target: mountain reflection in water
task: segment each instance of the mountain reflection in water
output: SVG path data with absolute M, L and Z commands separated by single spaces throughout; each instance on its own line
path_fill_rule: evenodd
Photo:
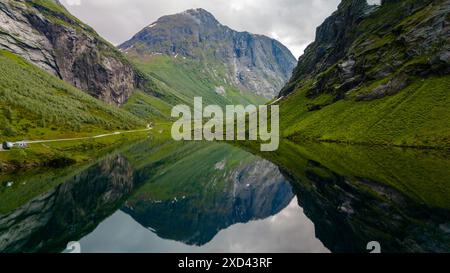
M 450 162 L 448 154 L 430 151 L 403 150 L 391 148 L 370 148 L 325 144 L 296 145 L 285 141 L 276 153 L 256 155 L 227 144 L 213 143 L 181 143 L 169 142 L 154 144 L 143 142 L 116 151 L 91 166 L 62 170 L 16 175 L 15 187 L 0 186 L 0 252 L 62 252 L 69 241 L 80 241 L 84 252 L 357 252 L 367 252 L 366 246 L 369 241 L 379 241 L 384 252 L 450 252 Z M 11 177 L 0 177 L 0 183 Z

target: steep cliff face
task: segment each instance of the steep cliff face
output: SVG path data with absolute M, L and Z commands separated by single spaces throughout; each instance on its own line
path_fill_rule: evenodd
M 300 59 L 298 65 L 295 69 L 291 82 L 299 79 L 303 80 L 304 78 L 311 77 L 325 70 L 345 56 L 346 50 L 352 42 L 352 31 L 357 25 L 371 9 L 367 4 L 365 0 L 359 0 L 357 1 L 344 1 L 339 5 L 338 9 L 331 17 L 327 18 L 323 24 L 317 28 L 316 41 L 310 45 Z M 282 96 L 293 90 L 285 90 L 284 90 Z
M 331 93 L 339 99 L 349 96 L 346 93 L 366 83 L 390 77 L 388 85 L 381 87 L 370 94 L 362 94 L 358 99 L 376 99 L 397 92 L 408 85 L 408 78 L 433 74 L 448 74 L 450 61 L 449 42 L 450 37 L 448 13 L 450 9 L 450 3 L 446 1 L 414 0 L 400 1 L 396 0 L 382 1 L 381 7 L 368 5 L 366 0 L 343 0 L 334 14 L 318 27 L 315 42 L 309 46 L 300 60 L 291 80 L 282 91 L 280 96 L 286 96 L 305 84 L 309 80 L 315 81 L 309 92 L 311 97 L 326 93 Z
M 448 104 L 448 82 L 450 78 L 450 1 L 446 0 L 431 1 L 427 0 L 382 1 L 382 5 L 374 6 L 368 5 L 365 0 L 343 0 L 334 14 L 318 27 L 315 41 L 307 48 L 289 82 L 280 93 L 283 114 L 285 133 L 288 137 L 297 137 L 349 142 L 394 144 L 408 146 L 449 146 L 449 126 L 440 122 L 441 119 L 448 120 L 450 115 Z
M 0 49 L 4 49 L 23 57 L 39 67 L 57 76 L 89 94 L 110 104 L 122 105 L 137 87 L 144 88 L 146 81 L 121 54 L 111 45 L 99 37 L 94 30 L 74 17 L 56 0 L 6 0 L 0 2 Z
M 208 69 L 207 73 L 225 85 L 230 84 L 242 89 L 248 90 L 268 98 L 272 98 L 277 95 L 279 91 L 289 78 L 295 65 L 296 60 L 287 48 L 277 41 L 261 35 L 256 35 L 245 32 L 237 32 L 219 23 L 213 15 L 202 9 L 194 9 L 178 14 L 163 17 L 138 33 L 131 39 L 121 45 L 120 49 L 130 54 L 135 54 L 141 57 L 160 54 L 198 60 L 205 64 Z

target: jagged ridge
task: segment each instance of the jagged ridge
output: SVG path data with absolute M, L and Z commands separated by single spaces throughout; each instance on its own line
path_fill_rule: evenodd
M 201 61 L 209 69 L 206 73 L 224 85 L 229 84 L 242 89 L 248 90 L 271 99 L 276 95 L 289 78 L 295 65 L 296 60 L 287 48 L 277 41 L 261 35 L 256 35 L 245 32 L 237 32 L 219 23 L 212 14 L 202 9 L 193 9 L 174 15 L 164 16 L 138 33 L 128 41 L 118 47 L 131 55 L 136 54 L 142 59 L 151 54 L 163 54 L 171 56 L 178 56 Z

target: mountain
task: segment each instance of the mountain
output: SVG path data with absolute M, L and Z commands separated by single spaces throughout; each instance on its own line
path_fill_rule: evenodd
M 65 137 L 93 132 L 102 132 L 120 129 L 141 128 L 146 126 L 145 121 L 120 108 L 107 104 L 92 97 L 55 76 L 39 68 L 22 58 L 8 51 L 0 50 L 0 141 L 25 138 L 34 139 Z
M 396 0 L 382 1 L 382 5 L 368 5 L 365 0 L 343 0 L 336 11 L 317 29 L 316 40 L 309 46 L 301 57 L 290 81 L 280 92 L 281 117 L 284 136 L 295 140 L 308 139 L 356 143 L 391 144 L 403 146 L 450 147 L 450 97 L 448 92 L 450 84 L 450 2 L 443 0 Z
M 203 9 L 192 9 L 181 13 L 162 17 L 142 30 L 129 40 L 118 47 L 144 68 L 154 62 L 159 64 L 146 70 L 154 74 L 155 78 L 160 79 L 166 84 L 175 89 L 180 88 L 164 75 L 165 71 L 157 70 L 160 63 L 164 66 L 182 74 L 187 74 L 203 85 L 201 89 L 227 97 L 232 96 L 233 91 L 249 91 L 256 95 L 271 99 L 276 96 L 280 90 L 290 77 L 296 61 L 294 57 L 287 48 L 277 41 L 261 35 L 256 35 L 245 32 L 237 32 L 222 24 L 211 14 Z
M 0 141 L 30 139 L 68 138 L 90 134 L 145 127 L 149 121 L 166 120 L 170 113 L 170 105 L 160 98 L 155 85 L 148 76 L 138 70 L 120 51 L 100 37 L 94 30 L 74 17 L 57 0 L 5 0 L 0 3 Z M 149 103 L 144 106 L 141 100 Z
M 95 97 L 100 99 L 109 104 L 122 105 L 131 95 L 137 87 L 151 92 L 151 83 L 128 62 L 116 48 L 104 40 L 91 28 L 83 23 L 73 16 L 56 0 L 1 0 L 0 5 L 0 48 L 22 57 L 33 64 L 69 83 Z

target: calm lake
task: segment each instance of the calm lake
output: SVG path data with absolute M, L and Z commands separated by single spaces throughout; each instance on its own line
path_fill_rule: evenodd
M 82 252 L 303 252 L 368 252 L 367 243 L 378 241 L 383 252 L 450 252 L 450 155 L 444 152 L 380 147 L 376 148 L 331 144 L 310 143 L 299 145 L 284 141 L 277 152 L 252 154 L 251 150 L 220 143 L 176 142 L 171 141 L 155 143 L 145 141 L 127 145 L 88 165 L 55 170 L 40 170 L 0 176 L 0 252 L 64 252 L 69 241 L 80 242 Z

